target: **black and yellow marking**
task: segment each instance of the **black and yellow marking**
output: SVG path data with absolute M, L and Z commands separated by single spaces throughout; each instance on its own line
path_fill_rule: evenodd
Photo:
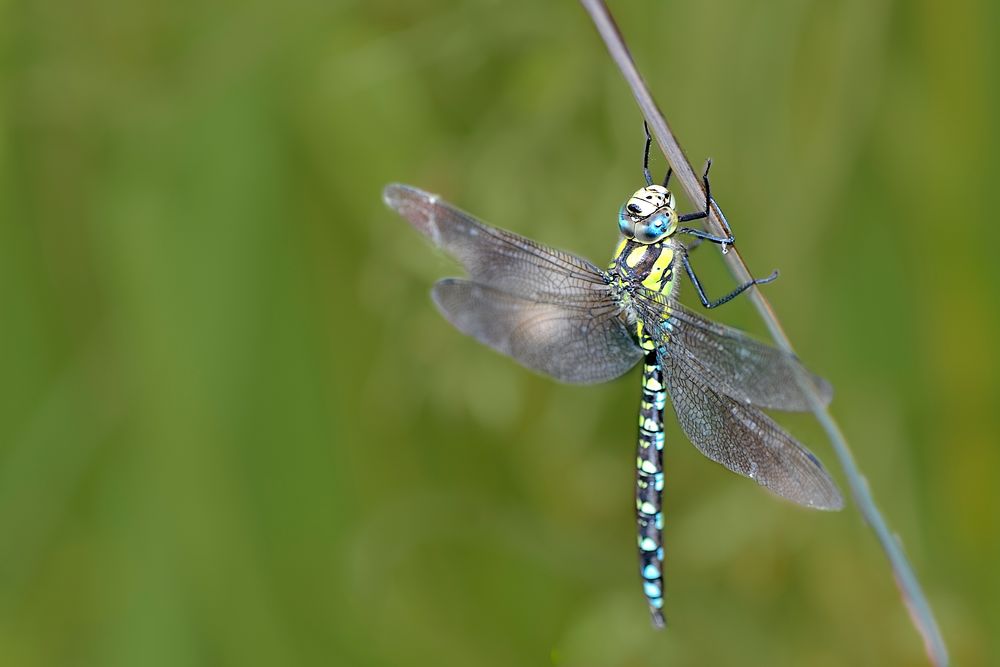
M 643 244 L 637 241 L 623 238 L 616 249 L 614 256 L 609 266 L 610 272 L 618 274 L 627 281 L 633 284 L 639 284 L 666 297 L 672 296 L 675 284 L 674 260 L 676 255 L 671 241 L 667 241 L 650 244 Z
M 663 296 L 665 301 L 675 295 L 677 281 L 674 269 L 675 259 L 677 255 L 670 240 L 651 244 L 644 244 L 634 240 L 623 238 L 620 242 L 608 267 L 610 275 L 615 278 L 623 285 L 640 285 Z M 645 326 L 641 319 L 636 322 L 636 336 L 641 347 L 648 352 L 656 350 L 656 344 L 653 339 L 645 330 Z M 664 308 L 661 314 L 662 321 L 666 321 L 670 315 L 670 308 Z

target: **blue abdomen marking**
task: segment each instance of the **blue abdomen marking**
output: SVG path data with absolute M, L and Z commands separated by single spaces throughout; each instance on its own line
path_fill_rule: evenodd
M 664 482 L 662 455 L 664 442 L 663 425 L 663 413 L 666 400 L 662 369 L 658 362 L 655 352 L 649 352 L 643 365 L 642 396 L 639 419 L 636 482 L 637 542 L 639 550 L 640 573 L 653 624 L 658 627 L 664 627 L 665 623 L 661 610 L 663 605 L 663 590 L 662 569 L 663 559 L 662 536 L 663 522 L 661 501 Z

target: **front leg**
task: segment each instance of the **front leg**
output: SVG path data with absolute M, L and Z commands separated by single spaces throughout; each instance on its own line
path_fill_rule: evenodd
M 678 221 L 682 223 L 700 219 L 704 219 L 708 217 L 711 209 L 711 188 L 708 176 L 713 161 L 708 160 L 702 177 L 706 195 L 704 211 L 690 213 L 679 216 Z M 726 237 L 722 237 L 711 234 L 701 230 L 687 227 L 682 227 L 677 230 L 677 233 L 687 234 L 702 240 L 706 240 L 723 246 L 723 251 L 725 251 L 725 246 L 734 244 L 735 239 L 731 232 Z

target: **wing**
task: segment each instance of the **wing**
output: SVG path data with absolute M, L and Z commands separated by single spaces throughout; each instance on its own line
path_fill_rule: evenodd
M 668 389 L 680 427 L 701 453 L 731 470 L 752 479 L 775 494 L 810 508 L 826 510 L 842 509 L 843 502 L 840 492 L 817 458 L 762 412 L 714 391 L 686 357 L 675 355 L 669 348 L 660 356 Z
M 644 353 L 633 341 L 619 317 L 617 307 L 611 305 L 571 306 L 531 301 L 475 282 L 457 279 L 444 279 L 434 286 L 432 296 L 441 313 L 459 330 L 498 351 L 512 357 L 525 366 L 565 382 L 586 384 L 606 381 L 618 377 L 633 367 Z
M 632 367 L 643 354 L 619 316 L 621 308 L 614 299 L 601 271 L 588 261 L 488 225 L 440 200 L 437 196 L 403 185 L 388 185 L 383 199 L 437 246 L 459 260 L 473 280 L 443 280 L 435 285 L 432 295 L 440 311 L 456 328 L 531 368 L 565 382 L 594 383 L 616 378 Z
M 596 298 L 611 301 L 608 287 L 601 271 L 590 262 L 570 254 L 547 247 L 513 233 L 487 225 L 443 201 L 437 196 L 406 185 L 392 184 L 385 188 L 383 195 L 385 202 L 404 217 L 420 232 L 461 263 L 474 281 L 529 300 L 556 303 L 588 303 Z
M 659 330 L 662 345 L 670 347 L 671 354 L 684 357 L 710 385 L 738 402 L 763 408 L 790 411 L 808 411 L 810 406 L 796 379 L 796 372 L 804 372 L 812 381 L 823 404 L 829 403 L 832 397 L 832 387 L 827 381 L 803 368 L 796 357 L 776 348 L 756 340 L 740 330 L 711 321 L 673 301 L 668 304 L 661 294 L 643 288 L 636 298 L 640 315 L 647 322 L 660 320 L 665 309 L 669 314 L 669 329 Z

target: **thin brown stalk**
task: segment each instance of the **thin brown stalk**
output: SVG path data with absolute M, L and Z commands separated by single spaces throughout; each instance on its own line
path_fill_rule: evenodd
M 897 538 L 893 535 L 876 505 L 867 482 L 858 468 L 847 442 L 834 418 L 816 393 L 813 383 L 802 372 L 797 372 L 797 381 L 809 400 L 812 411 L 829 438 L 845 475 L 852 495 L 860 513 L 872 529 L 889 561 L 904 602 L 914 625 L 922 637 L 928 657 L 935 666 L 946 667 L 949 662 L 947 650 L 930 606 Z M 705 197 L 703 186 L 646 86 L 606 5 L 602 0 L 581 0 L 633 94 L 653 136 L 661 148 L 677 179 L 690 201 L 703 201 Z M 747 292 L 777 345 L 793 355 L 794 350 L 771 306 L 756 285 Z M 722 246 L 723 257 L 730 271 L 739 283 L 752 279 L 749 269 L 736 248 Z M 706 226 L 713 234 L 726 235 L 730 226 L 714 200 Z

